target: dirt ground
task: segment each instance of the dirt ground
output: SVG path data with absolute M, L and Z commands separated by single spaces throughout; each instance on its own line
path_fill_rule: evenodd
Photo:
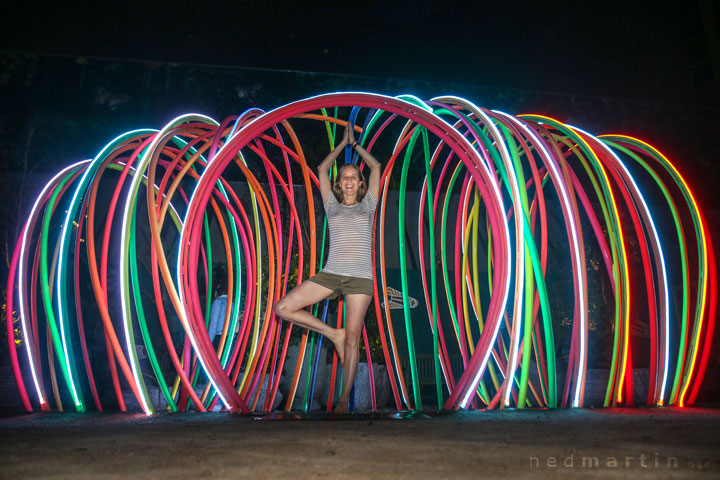
M 720 478 L 720 408 L 645 408 L 639 409 L 527 410 L 483 411 L 420 415 L 410 419 L 357 415 L 342 420 L 326 418 L 270 420 L 216 413 L 157 414 L 152 416 L 124 413 L 66 413 L 6 415 L 0 419 L 0 478 L 255 478 L 406 479 L 503 478 Z

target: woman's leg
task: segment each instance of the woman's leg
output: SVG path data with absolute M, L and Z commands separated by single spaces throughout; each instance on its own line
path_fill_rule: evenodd
M 345 362 L 343 366 L 343 384 L 341 396 L 335 409 L 335 413 L 347 413 L 350 393 L 356 376 L 359 360 L 359 345 L 366 312 L 373 297 L 363 294 L 349 294 L 345 296 L 346 307 L 345 330 Z
M 275 313 L 284 319 L 304 328 L 307 328 L 325 336 L 334 344 L 342 365 L 344 358 L 345 330 L 334 328 L 320 320 L 305 310 L 304 308 L 319 302 L 328 297 L 333 291 L 330 289 L 310 281 L 305 281 L 293 289 L 282 298 L 275 305 Z

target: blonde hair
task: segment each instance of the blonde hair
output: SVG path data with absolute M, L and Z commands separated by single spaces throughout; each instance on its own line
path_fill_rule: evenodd
M 353 164 L 344 164 L 339 168 L 334 184 L 333 182 L 332 191 L 339 203 L 343 203 L 343 196 L 342 189 L 340 184 L 343 170 L 350 167 L 355 169 L 358 175 L 359 183 L 356 200 L 359 203 L 364 197 L 367 192 L 367 184 L 364 176 L 357 165 Z

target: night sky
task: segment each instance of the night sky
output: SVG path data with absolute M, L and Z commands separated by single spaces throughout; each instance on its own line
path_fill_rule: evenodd
M 717 71 L 714 75 L 708 38 L 717 33 L 719 10 L 712 2 L 611 2 L 490 2 L 461 0 L 400 2 L 369 0 L 362 2 L 294 2 L 281 0 L 258 2 L 149 2 L 142 4 L 97 2 L 81 7 L 59 2 L 41 6 L 38 1 L 13 7 L 1 30 L 2 50 L 9 51 L 170 61 L 220 65 L 474 83 L 480 85 L 699 105 L 717 104 Z

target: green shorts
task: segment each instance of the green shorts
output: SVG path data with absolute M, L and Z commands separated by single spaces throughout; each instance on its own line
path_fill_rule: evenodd
M 307 280 L 332 290 L 334 291 L 327 298 L 333 299 L 342 294 L 363 294 L 373 297 L 373 280 L 369 279 L 347 276 L 342 276 L 322 271 Z

